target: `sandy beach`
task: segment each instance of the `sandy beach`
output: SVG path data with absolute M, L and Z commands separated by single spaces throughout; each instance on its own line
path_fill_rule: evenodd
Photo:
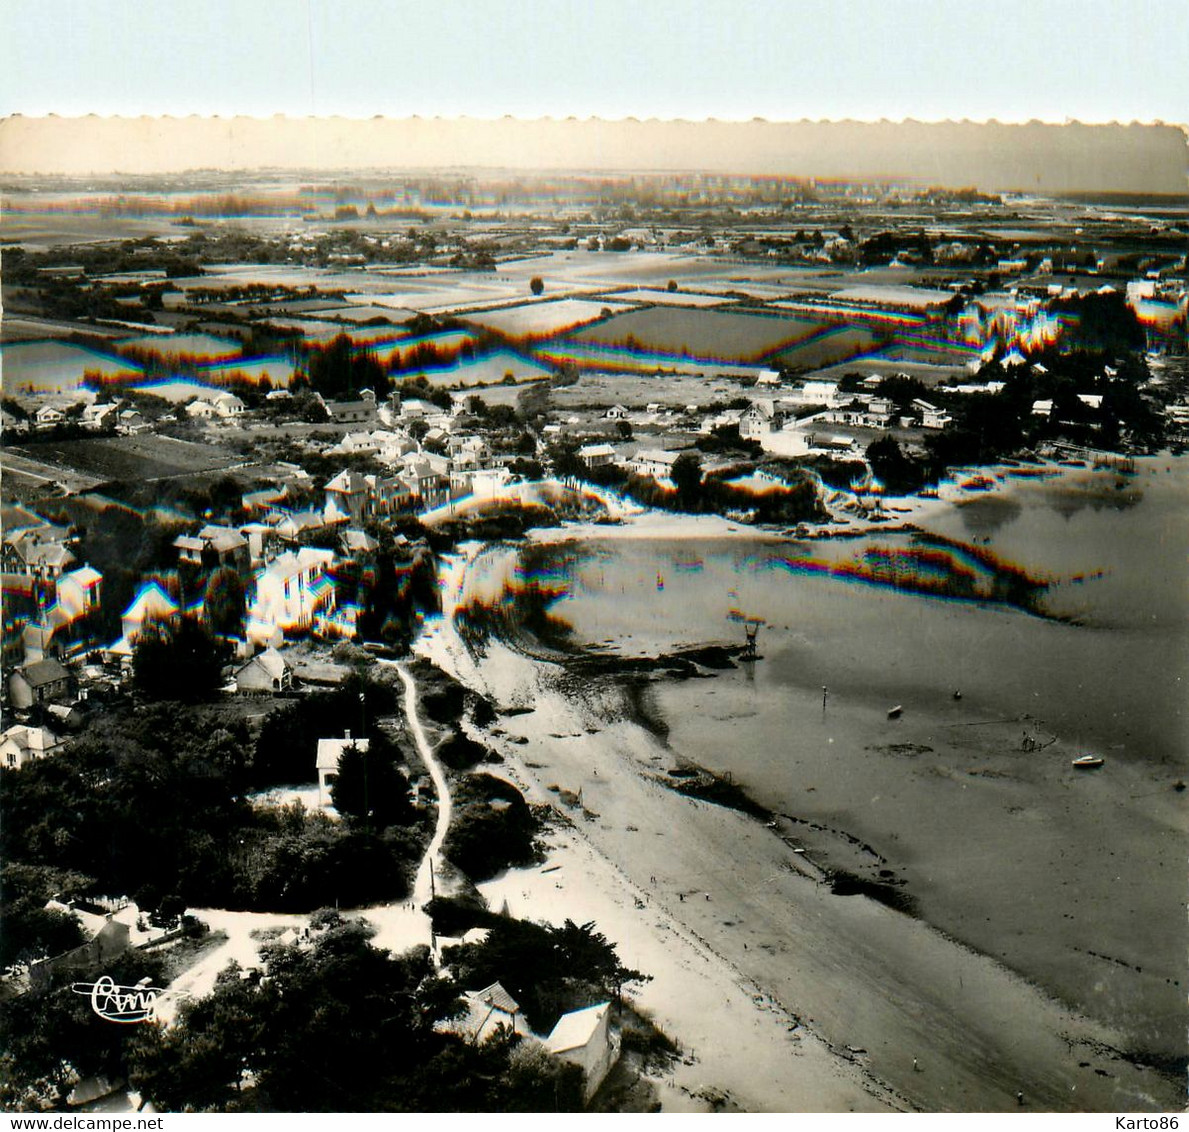
M 778 694 L 801 698 L 808 722 L 796 743 L 801 804 L 772 827 L 738 812 L 681 795 L 666 776 L 677 754 L 703 756 L 730 743 L 742 715 L 758 748 L 771 738 L 755 718 L 775 690 L 736 668 L 703 680 L 654 683 L 646 698 L 669 732 L 658 736 L 633 720 L 613 679 L 577 687 L 562 665 L 527 657 L 495 640 L 477 657 L 457 638 L 449 614 L 474 583 L 487 594 L 491 579 L 467 577 L 475 546 L 449 564 L 443 586 L 445 615 L 422 634 L 419 650 L 506 709 L 487 738 L 505 759 L 503 770 L 535 801 L 548 801 L 573 822 L 572 831 L 550 833 L 549 873 L 514 873 L 487 886 L 489 897 L 530 918 L 593 918 L 630 963 L 656 976 L 637 996 L 666 1032 L 696 1053 L 701 1082 L 726 1091 L 743 1109 L 841 1111 L 870 1105 L 929 1111 L 1016 1111 L 1018 1091 L 1035 1111 L 1168 1109 L 1179 1105 L 1182 1092 L 1171 1064 L 1182 1025 L 1179 958 L 1184 937 L 1167 929 L 1184 803 L 1163 767 L 1118 764 L 1108 782 L 1070 770 L 1064 740 L 1043 758 L 1021 751 L 1016 717 L 979 727 L 977 701 L 908 713 L 892 727 L 877 702 L 837 701 L 822 728 L 820 689 L 781 686 Z M 721 519 L 646 513 L 611 526 L 597 522 L 532 533 L 533 540 L 771 538 L 773 534 Z M 826 867 L 907 892 L 920 915 L 910 916 L 865 895 L 838 895 L 821 878 Z M 1082 891 L 1083 869 L 1110 872 L 1117 903 L 1106 908 Z M 666 1108 L 699 1103 L 685 1065 L 661 1099 Z M 728 1005 L 751 1020 L 730 1030 L 748 1039 L 723 1043 L 712 1021 Z M 1059 940 L 1031 930 L 1042 900 L 1045 920 L 1069 925 Z M 944 513 L 948 503 L 928 498 L 905 507 L 914 519 Z M 796 1044 L 773 1041 L 772 1011 L 795 1027 Z M 1103 790 L 1143 802 L 1104 807 Z M 1021 893 L 1017 875 L 1045 876 L 1045 882 Z M 691 962 L 706 993 L 689 995 Z M 752 795 L 768 806 L 779 797 L 760 788 Z M 1150 1033 L 1136 1035 L 1135 1019 L 1147 1019 Z M 1138 946 L 1135 923 L 1151 925 Z M 567 806 L 561 789 L 582 800 Z

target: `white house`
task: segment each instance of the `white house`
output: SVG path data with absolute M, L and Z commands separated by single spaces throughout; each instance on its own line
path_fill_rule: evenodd
M 136 643 L 149 623 L 169 623 L 175 620 L 180 612 L 180 607 L 165 591 L 158 582 L 153 581 L 144 585 L 122 616 L 122 637 L 108 650 L 119 656 L 130 656 Z
M 316 765 L 319 787 L 319 805 L 324 808 L 332 806 L 332 789 L 337 777 L 341 756 L 346 749 L 353 747 L 364 753 L 369 750 L 370 743 L 369 739 L 352 739 L 350 731 L 346 731 L 343 738 L 335 739 L 331 738 L 319 739 L 317 748 Z
M 554 1056 L 577 1065 L 582 1069 L 584 1077 L 584 1098 L 590 1100 L 618 1058 L 619 1044 L 610 1032 L 610 1002 L 563 1014 L 543 1044 Z
M 613 462 L 616 454 L 612 446 L 604 443 L 584 446 L 578 449 L 577 456 L 587 468 L 592 468 L 609 465 Z
M 60 409 L 51 405 L 44 405 L 35 412 L 34 416 L 35 426 L 39 429 L 49 429 L 65 421 L 65 413 Z
M 86 406 L 80 419 L 82 426 L 89 429 L 98 430 L 112 423 L 112 416 L 116 411 L 118 406 L 114 403 L 109 402 L 105 403 L 96 403 Z
M 18 769 L 30 761 L 53 753 L 60 745 L 60 740 L 46 728 L 21 725 L 14 725 L 3 732 L 0 736 L 0 769 L 7 770 Z
M 246 407 L 243 401 L 233 393 L 227 392 L 222 392 L 213 399 L 212 404 L 216 415 L 222 418 L 230 418 L 238 416 L 244 413 Z
M 914 411 L 921 416 L 922 426 L 927 429 L 943 429 L 953 420 L 946 411 L 920 398 L 913 400 L 912 405 Z
M 780 428 L 783 422 L 783 416 L 776 408 L 771 399 L 756 399 L 744 412 L 739 421 L 740 436 L 745 439 L 761 439 L 765 434 Z
M 211 419 L 216 415 L 216 411 L 213 405 L 210 401 L 203 399 L 197 399 L 186 406 L 185 412 L 191 417 L 197 419 Z
M 652 450 L 641 450 L 629 462 L 629 469 L 636 474 L 644 476 L 649 476 L 657 480 L 669 478 L 674 464 L 681 453 L 674 451 Z
M 335 557 L 335 551 L 311 547 L 303 547 L 295 552 L 287 552 L 279 556 L 258 573 L 256 579 L 256 595 L 249 611 L 247 637 L 255 644 L 274 642 L 277 629 L 283 634 L 308 631 L 318 614 L 334 607 L 336 593 L 333 580 L 327 572 Z
M 777 387 L 781 385 L 781 375 L 778 370 L 764 369 L 758 372 L 755 383 L 758 386 Z

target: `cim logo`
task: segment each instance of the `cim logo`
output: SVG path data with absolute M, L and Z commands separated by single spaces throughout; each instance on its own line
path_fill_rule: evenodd
M 162 988 L 152 987 L 147 977 L 131 987 L 116 985 L 111 977 L 104 975 L 93 983 L 75 983 L 70 987 L 73 992 L 90 998 L 92 1008 L 97 1015 L 108 1021 L 126 1024 L 152 1021 L 157 996 L 162 993 Z

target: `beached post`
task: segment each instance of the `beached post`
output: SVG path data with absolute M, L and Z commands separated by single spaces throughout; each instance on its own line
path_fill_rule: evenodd
M 823 710 L 823 714 L 825 714 L 827 705 L 828 689 L 826 686 L 822 686 L 823 698 L 822 702 Z

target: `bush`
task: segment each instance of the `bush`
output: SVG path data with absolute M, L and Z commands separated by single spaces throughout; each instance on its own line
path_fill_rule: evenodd
M 471 774 L 466 777 L 456 790 L 457 815 L 444 845 L 445 856 L 474 881 L 489 879 L 507 867 L 530 864 L 536 857 L 534 841 L 536 822 L 522 795 L 512 784 L 489 775 Z

